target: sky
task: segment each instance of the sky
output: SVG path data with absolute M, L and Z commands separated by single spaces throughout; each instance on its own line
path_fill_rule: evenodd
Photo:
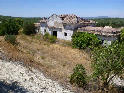
M 118 17 L 123 17 L 124 19 L 124 0 L 0 0 L 0 15 L 10 16 L 21 17 L 47 17 L 53 14 L 76 14 L 77 16 L 84 17 L 92 17 L 101 16 Z

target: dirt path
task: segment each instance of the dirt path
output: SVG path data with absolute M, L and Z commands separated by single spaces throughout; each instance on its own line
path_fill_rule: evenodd
M 33 69 L 30 72 L 30 70 L 26 68 L 22 65 L 16 62 L 12 63 L 14 62 L 8 62 L 0 60 L 0 91 L 5 92 L 5 93 L 9 91 L 9 92 L 14 93 L 24 93 L 28 92 L 33 93 L 73 93 L 69 91 L 71 90 L 64 89 L 64 87 L 60 86 L 56 81 L 52 81 L 52 80 L 45 77 L 42 73 L 38 71 Z

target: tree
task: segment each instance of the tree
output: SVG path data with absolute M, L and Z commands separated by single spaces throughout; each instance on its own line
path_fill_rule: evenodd
M 122 41 L 124 41 L 124 29 L 121 30 L 120 39 Z
M 114 76 L 118 75 L 118 76 L 122 74 L 124 70 L 124 42 L 120 43 L 118 42 L 113 43 L 111 46 L 106 47 L 102 47 L 94 49 L 92 58 L 93 58 L 92 66 L 93 68 L 93 77 L 94 77 L 99 80 L 101 80 L 103 85 L 104 85 L 105 88 L 108 88 L 110 82 L 114 77 Z
M 19 18 L 18 20 L 14 19 L 10 18 L 11 19 L 4 20 L 2 21 L 0 29 L 0 35 L 6 35 L 4 34 L 13 35 L 17 35 L 19 30 L 22 26 L 20 25 L 23 25 L 19 23 L 19 20 L 21 21 Z
M 79 33 L 75 33 L 72 37 L 72 44 L 74 48 L 85 49 L 87 47 L 91 48 L 100 44 L 100 40 L 98 39 L 96 35 L 84 32 L 77 32 Z
M 23 29 L 23 33 L 27 35 L 35 34 L 36 33 L 35 29 L 35 25 L 32 23 L 25 23 Z
M 100 27 L 99 26 L 105 27 L 103 26 L 111 26 L 116 28 L 117 26 L 117 28 L 120 27 L 124 26 L 124 18 L 99 18 L 95 19 L 92 19 L 97 22 L 96 25 L 96 26 Z
M 21 28 L 23 27 L 23 20 L 20 18 L 15 18 L 16 23 L 20 29 Z
M 3 25 L 4 24 L 0 23 L 0 36 L 3 36 L 4 35 L 4 31 L 2 29 Z

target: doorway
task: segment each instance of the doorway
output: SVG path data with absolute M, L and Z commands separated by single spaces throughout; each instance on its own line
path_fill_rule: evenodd
M 57 31 L 53 31 L 53 36 L 56 36 L 57 38 Z

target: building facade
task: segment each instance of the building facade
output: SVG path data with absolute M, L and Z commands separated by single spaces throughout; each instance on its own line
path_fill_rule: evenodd
M 95 21 L 91 20 L 86 20 L 76 16 L 77 15 L 58 15 L 54 14 L 48 18 L 42 18 L 39 23 L 35 23 L 35 25 L 37 28 L 36 30 L 37 32 L 43 34 L 41 35 L 45 35 L 45 33 L 49 33 L 51 35 L 55 36 L 59 39 L 67 40 L 71 40 L 72 38 L 72 34 L 73 36 L 74 32 L 85 32 L 92 33 L 98 36 L 98 38 L 102 40 L 103 42 L 103 44 L 107 44 L 110 45 L 112 41 L 113 41 L 117 40 L 119 35 L 120 35 L 120 32 L 121 28 L 113 28 L 108 26 L 104 27 L 94 27 L 96 23 Z
M 72 38 L 73 33 L 76 31 L 77 31 L 78 28 L 84 26 L 94 25 L 95 23 L 94 21 L 81 19 L 80 17 L 76 17 L 78 16 L 71 14 L 73 15 L 58 15 L 54 14 L 48 18 L 44 18 L 41 20 L 40 21 L 40 27 L 41 28 L 37 29 L 37 33 L 38 32 L 44 35 L 45 33 L 49 33 L 51 35 L 55 36 L 59 39 L 67 40 L 71 40 Z

